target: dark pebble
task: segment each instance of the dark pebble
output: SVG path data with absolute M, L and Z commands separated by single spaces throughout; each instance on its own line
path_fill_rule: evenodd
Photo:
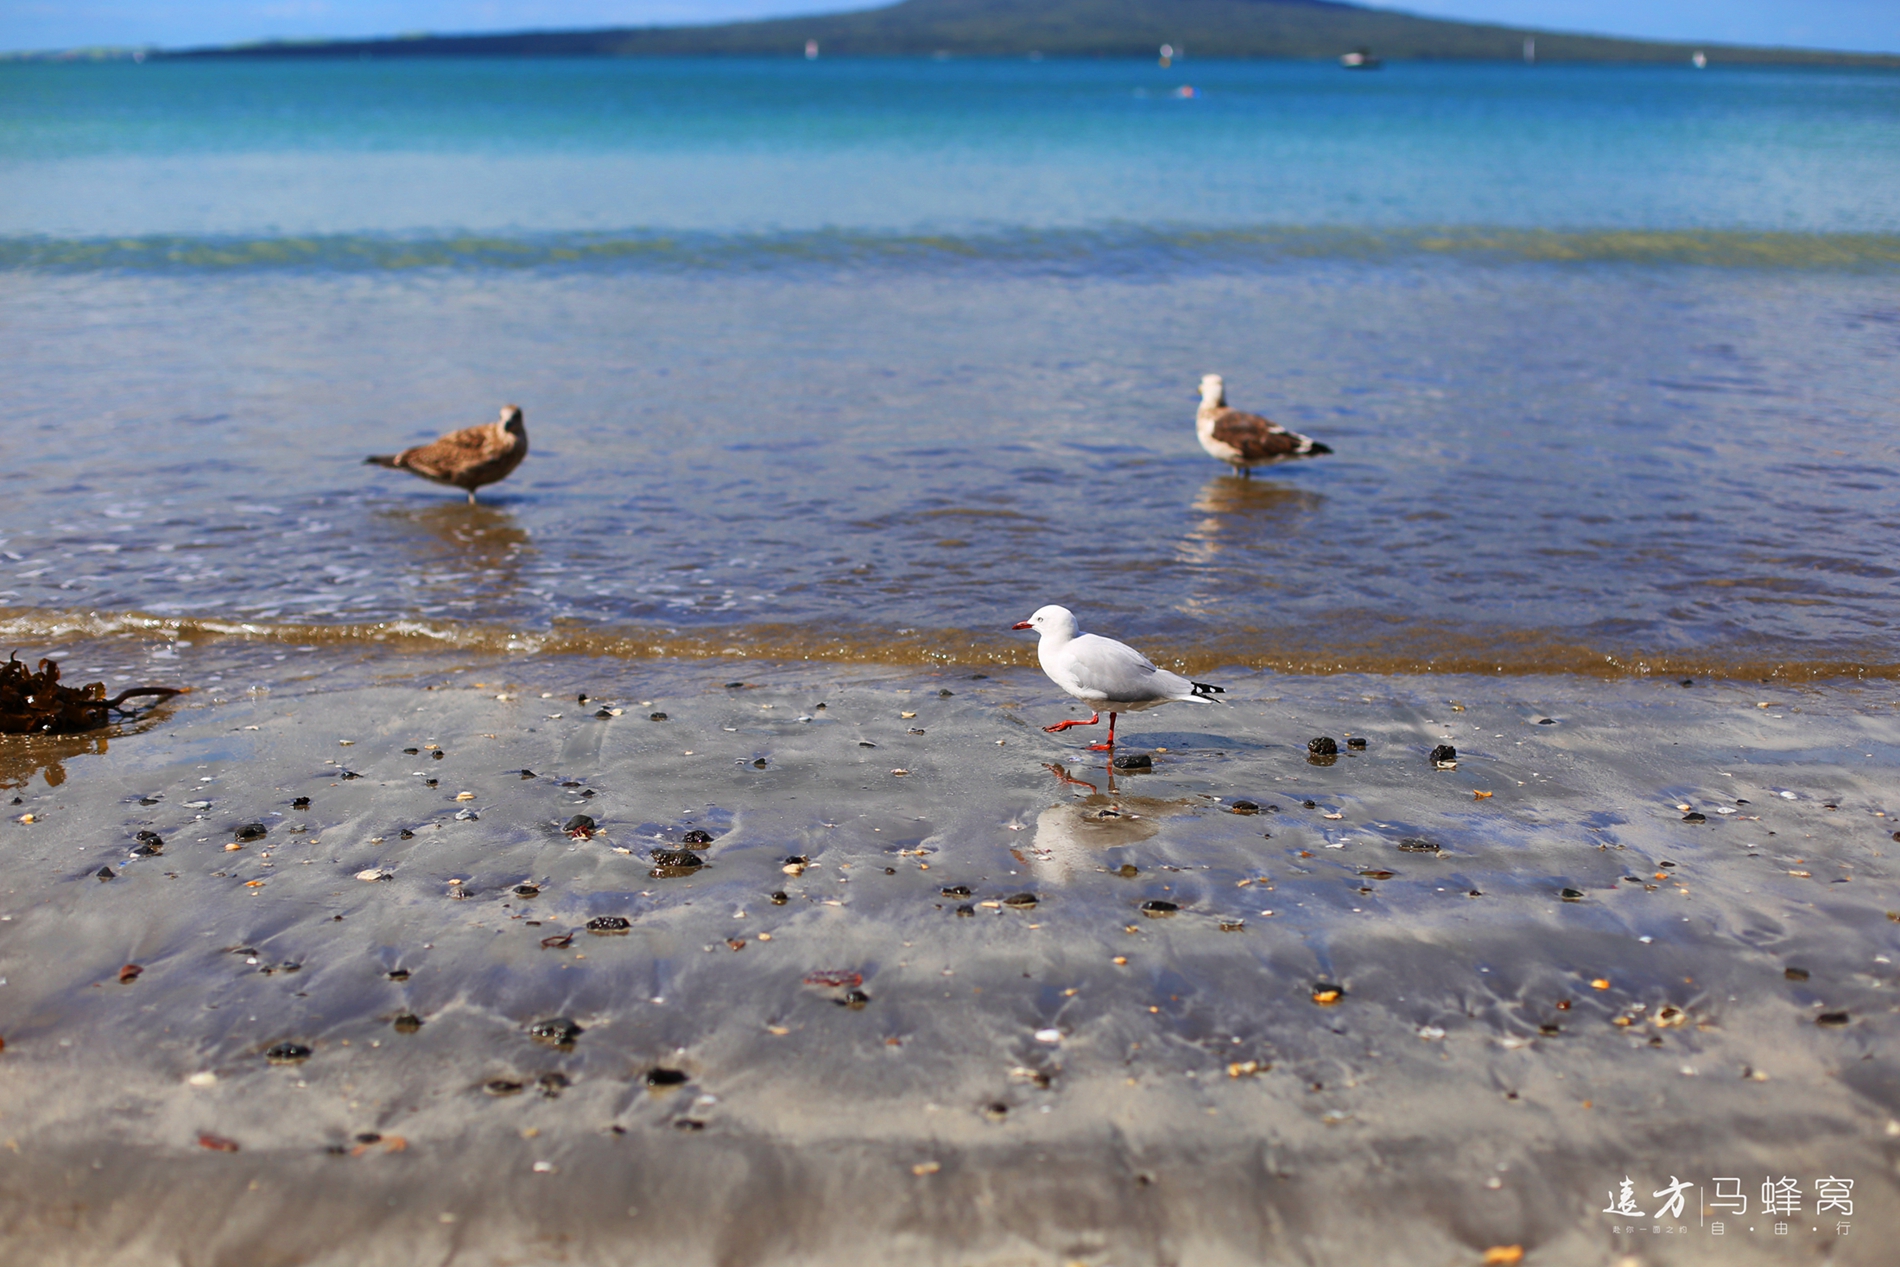
M 1126 863 L 1119 866 L 1114 873 L 1124 879 L 1132 879 L 1139 875 L 1139 869 L 1135 864 Z
M 1896 841 L 1900 841 L 1900 831 L 1893 832 L 1892 838 Z
M 871 997 L 860 989 L 852 989 L 847 991 L 838 1002 L 849 1010 L 861 1010 L 871 1001 Z
M 402 750 L 404 755 L 419 755 L 421 750 L 416 747 L 407 747 Z
M 684 849 L 677 850 L 661 848 L 652 850 L 650 857 L 657 866 L 663 868 L 686 869 L 698 868 L 703 865 L 703 859 L 692 851 Z
M 1467 896 L 1473 898 L 1482 897 L 1483 895 L 1480 890 L 1473 889 L 1468 891 Z
M 1237 800 L 1229 807 L 1232 813 L 1240 815 L 1252 815 L 1260 812 L 1258 804 L 1249 800 Z
M 1661 860 L 1658 865 L 1665 868 L 1674 868 L 1678 865 L 1670 860 Z
M 1382 880 L 1393 878 L 1395 873 L 1383 868 L 1371 868 L 1361 870 L 1358 874 L 1362 877 L 1371 879 Z
M 751 765 L 758 769 L 764 769 L 768 767 L 768 762 L 766 758 L 761 757 L 754 760 Z
M 1113 760 L 1114 769 L 1124 771 L 1153 770 L 1153 763 L 1151 755 L 1146 753 L 1118 755 Z
M 556 1017 L 535 1022 L 528 1027 L 528 1035 L 535 1040 L 564 1049 L 571 1048 L 579 1036 L 584 1032 L 583 1028 L 570 1018 Z
M 361 778 L 362 776 L 358 773 L 347 769 L 343 769 L 339 771 L 340 778 L 345 781 Z
M 544 1098 L 552 1099 L 558 1098 L 562 1091 L 571 1085 L 571 1080 L 563 1073 L 557 1071 L 540 1074 L 535 1080 L 536 1088 Z
M 1005 1119 L 1009 1111 L 1009 1106 L 999 1101 L 985 1106 L 983 1112 L 986 1117 L 994 1121 L 1000 1121 Z
M 1303 802 L 1303 808 L 1308 809 L 1314 809 L 1318 808 L 1317 802 L 1309 799 Z
M 573 940 L 573 933 L 567 933 L 542 938 L 540 944 L 542 948 L 561 949 L 571 947 Z
M 654 712 L 649 715 L 649 721 L 661 722 L 669 720 L 668 714 L 664 712 Z
M 304 1061 L 312 1054 L 312 1049 L 304 1045 L 289 1041 L 276 1044 L 266 1050 L 265 1055 L 268 1062 L 274 1064 L 292 1064 Z
M 1584 895 L 1582 891 L 1566 887 L 1560 890 L 1560 896 L 1567 901 L 1574 901 L 1582 899 Z
M 1367 740 L 1362 737 L 1349 737 L 1346 742 L 1347 747 L 1352 750 L 1362 751 L 1367 748 Z
M 988 680 L 989 675 L 980 673 L 971 675 L 971 680 Z
M 629 932 L 631 925 L 630 920 L 624 916 L 609 915 L 594 917 L 586 922 L 585 927 L 588 932 L 599 934 L 616 934 Z
M 394 1018 L 392 1026 L 397 1033 L 412 1034 L 420 1030 L 424 1022 L 421 1018 L 412 1013 L 405 1013 Z
M 1014 909 L 1033 909 L 1038 903 L 1039 899 L 1036 894 L 1026 892 L 1010 896 L 1003 901 L 1004 906 Z
M 964 885 L 946 886 L 940 890 L 941 894 L 946 897 L 965 898 L 972 896 L 972 889 Z
M 796 866 L 801 867 L 809 865 L 810 860 L 807 856 L 799 855 L 792 855 L 783 859 L 781 866 Z
M 538 777 L 535 772 L 527 768 L 522 768 L 519 773 L 522 779 L 533 779 Z
M 120 984 L 129 984 L 137 980 L 143 974 L 143 966 L 129 963 L 122 966 L 117 975 Z
M 967 903 L 958 905 L 955 909 L 954 914 L 958 917 L 974 917 L 976 913 L 974 906 Z
M 596 718 L 601 719 L 610 719 L 613 715 L 610 709 L 605 706 L 603 706 L 592 715 Z
M 597 795 L 596 791 L 590 788 L 582 791 L 579 795 L 584 799 L 591 799 Z
M 1558 722 L 1553 718 L 1546 717 L 1539 720 L 1538 725 L 1554 725 Z
M 383 1138 L 380 1133 L 372 1132 L 357 1133 L 353 1138 L 353 1142 L 359 1145 L 371 1145 L 381 1142 Z
M 724 684 L 726 689 L 744 689 L 745 683 L 741 681 L 735 681 Z
M 160 803 L 159 798 L 153 797 L 139 797 L 137 803 L 143 806 L 152 806 Z M 23 804 L 22 798 L 14 797 L 11 804 Z
M 399 832 L 399 839 L 413 839 L 415 834 L 411 829 L 401 829 Z
M 583 705 L 589 701 L 590 697 L 586 692 L 581 692 L 577 694 L 577 704 Z
M 264 838 L 267 834 L 268 828 L 260 822 L 251 822 L 238 827 L 235 831 L 234 835 L 237 840 L 246 841 Z
M 444 750 L 436 749 L 431 754 L 431 759 L 440 761 L 445 758 L 446 754 Z
M 648 1070 L 644 1077 L 647 1086 L 653 1088 L 673 1087 L 683 1085 L 689 1081 L 689 1076 L 685 1071 L 660 1067 Z
M 386 975 L 389 980 L 396 982 L 400 982 L 405 981 L 410 978 L 411 974 L 410 970 L 403 968 L 398 968 L 388 971 Z
M 894 867 L 887 867 L 884 868 L 884 874 L 889 875 L 895 875 L 896 871 Z
M 774 905 L 784 905 L 789 901 L 788 896 L 782 891 L 774 891 L 769 896 L 770 902 Z
M 132 852 L 139 856 L 155 856 L 162 854 L 164 843 L 161 837 L 156 833 L 148 830 L 142 830 L 136 833 L 135 839 L 139 842 Z
M 1823 1012 L 1816 1017 L 1817 1024 L 1824 1026 L 1844 1026 L 1850 1023 L 1851 1017 L 1847 1011 L 1835 1011 L 1833 1012 Z
M 1680 685 L 1685 688 L 1694 687 L 1694 680 L 1686 678 L 1680 681 Z
M 866 748 L 875 748 L 878 746 L 874 742 L 860 740 L 858 746 Z
M 514 887 L 512 891 L 518 898 L 530 899 L 539 895 L 541 891 L 537 885 L 525 883 Z
M 494 1079 L 483 1084 L 482 1089 L 487 1094 L 497 1097 L 503 1097 L 517 1094 L 523 1090 L 523 1083 L 507 1079 Z
M 1320 736 L 1309 740 L 1307 747 L 1310 754 L 1324 756 L 1336 756 L 1338 752 L 1338 744 L 1332 737 Z
M 116 873 L 108 866 L 102 866 L 94 875 L 101 881 L 108 881 L 116 878 Z
M 707 1123 L 703 1120 L 687 1118 L 680 1118 L 673 1122 L 674 1128 L 683 1132 L 697 1132 L 705 1130 Z
M 1784 978 L 1793 981 L 1807 981 L 1810 977 L 1809 970 L 1797 967 L 1789 967 L 1784 970 Z
M 1561 1027 L 1555 1024 L 1542 1024 L 1539 1028 L 1540 1034 L 1547 1037 L 1553 1037 L 1561 1034 Z
M 1164 900 L 1149 900 L 1141 903 L 1139 908 L 1143 914 L 1152 917 L 1164 917 L 1172 915 L 1179 910 L 1177 904 Z
M 581 788 L 584 785 L 578 781 L 564 781 L 559 785 L 564 788 L 573 789 Z
M 592 834 L 597 828 L 597 823 L 592 817 L 582 814 L 577 814 L 569 818 L 563 826 L 563 831 L 571 836 L 585 838 Z
M 291 803 L 293 809 L 300 810 L 309 809 L 312 799 L 306 796 L 301 796 L 293 799 Z
M 1442 846 L 1435 842 L 1420 838 L 1407 838 L 1400 841 L 1397 846 L 1401 851 L 1417 853 L 1431 853 L 1435 854 L 1441 852 Z
M 431 788 L 435 788 L 439 786 L 439 780 L 434 778 L 425 779 L 425 786 Z
M 1434 747 L 1430 752 L 1429 759 L 1434 765 L 1438 765 L 1455 762 L 1458 755 L 1454 746 L 1447 744 L 1441 744 Z
M 945 698 L 952 697 L 954 693 L 946 688 L 939 691 L 939 698 Z
M 713 836 L 704 830 L 694 829 L 686 832 L 682 837 L 682 843 L 689 846 L 696 845 L 705 845 L 713 843 Z
M 1691 811 L 1683 816 L 1681 821 L 1691 823 L 1708 822 L 1706 815 L 1699 812 Z

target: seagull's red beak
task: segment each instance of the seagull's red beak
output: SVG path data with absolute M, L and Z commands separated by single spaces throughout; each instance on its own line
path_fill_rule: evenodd
M 1021 621 L 1011 626 L 1012 630 L 1021 630 L 1034 628 L 1029 621 Z

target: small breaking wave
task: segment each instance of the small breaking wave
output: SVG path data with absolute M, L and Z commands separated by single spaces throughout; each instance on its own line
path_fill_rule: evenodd
M 999 267 L 1053 274 L 1148 274 L 1157 269 L 1245 270 L 1301 260 L 1389 262 L 1443 258 L 1490 264 L 1630 264 L 1766 270 L 1888 271 L 1900 267 L 1900 234 L 1768 232 L 1733 230 L 1553 230 L 1474 226 L 1386 228 L 1272 226 L 1218 229 L 1116 227 L 931 234 L 898 234 L 842 230 L 768 234 L 625 233 L 247 236 L 152 235 L 108 238 L 0 237 L 0 269 L 67 272 L 204 273 L 273 271 L 401 273 L 435 270 L 522 270 L 662 272 L 765 271 L 805 268 L 929 270 Z
M 63 642 L 120 639 L 180 641 L 239 640 L 406 655 L 449 653 L 479 657 L 583 657 L 630 661 L 734 658 L 918 667 L 1035 667 L 1035 643 L 999 630 L 846 628 L 760 623 L 697 630 L 651 627 L 601 627 L 562 623 L 540 630 L 407 619 L 352 623 L 328 623 L 159 616 L 142 612 L 0 610 L 0 638 L 26 656 Z M 1900 664 L 1873 654 L 1793 655 L 1765 647 L 1655 653 L 1582 644 L 1560 632 L 1531 630 L 1455 631 L 1423 625 L 1346 636 L 1335 625 L 1215 637 L 1190 643 L 1134 638 L 1156 663 L 1193 675 L 1237 667 L 1302 675 L 1567 675 L 1609 680 L 1655 677 L 1794 683 L 1844 679 L 1900 680 Z

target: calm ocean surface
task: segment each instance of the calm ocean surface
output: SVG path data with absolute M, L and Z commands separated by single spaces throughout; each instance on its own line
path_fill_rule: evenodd
M 302 642 L 400 635 L 476 647 L 983 661 L 1027 654 L 1001 630 L 1044 601 L 1069 603 L 1092 625 L 1197 665 L 1824 674 L 1899 671 L 1900 74 L 1850 71 L 1399 65 L 1373 75 L 1291 63 L 582 62 L 0 65 L 1 606 L 13 641 L 37 646 L 67 631 L 250 624 Z M 471 510 L 453 492 L 359 465 L 362 457 L 491 418 L 504 400 L 525 407 L 534 450 L 525 467 Z M 1194 443 L 1194 382 L 1208 370 L 1226 375 L 1232 399 L 1326 440 L 1335 456 L 1239 482 Z

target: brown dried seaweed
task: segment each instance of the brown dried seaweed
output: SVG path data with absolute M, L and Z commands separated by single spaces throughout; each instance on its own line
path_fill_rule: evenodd
M 29 670 L 14 654 L 0 666 L 0 734 L 73 734 L 96 729 L 108 723 L 112 711 L 121 709 L 126 700 L 141 697 L 168 697 L 183 693 L 179 689 L 163 687 L 132 688 L 108 699 L 103 681 L 77 688 L 59 685 L 60 667 L 50 659 L 40 659 L 38 673 Z

